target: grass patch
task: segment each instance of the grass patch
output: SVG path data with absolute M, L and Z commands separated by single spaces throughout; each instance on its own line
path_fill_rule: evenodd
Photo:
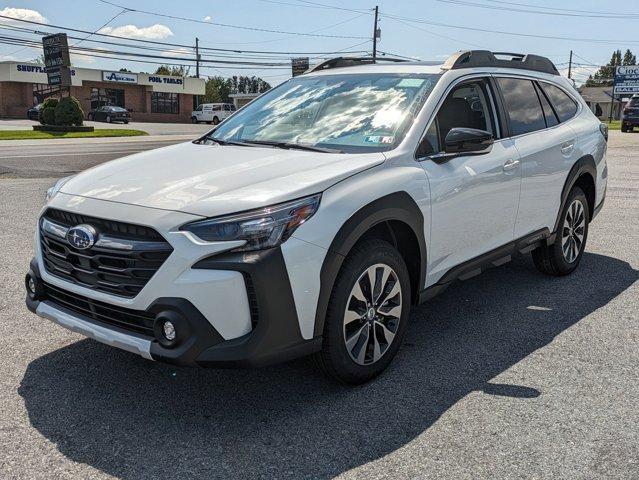
M 0 140 L 16 140 L 68 138 L 84 138 L 107 137 L 124 137 L 148 135 L 148 133 L 140 130 L 130 129 L 96 129 L 92 132 L 49 132 L 26 130 L 0 130 Z
M 602 122 L 604 123 L 607 125 L 608 125 L 609 130 L 620 130 L 621 122 L 617 120 L 613 120 L 610 124 L 608 121 Z

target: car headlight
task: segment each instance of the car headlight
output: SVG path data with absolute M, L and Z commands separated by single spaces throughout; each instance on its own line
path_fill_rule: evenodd
M 232 251 L 247 251 L 263 249 L 279 245 L 288 239 L 296 229 L 316 212 L 319 206 L 321 193 L 308 197 L 238 214 L 214 218 L 193 222 L 182 226 L 180 230 L 190 232 L 202 240 L 207 242 L 220 241 L 231 241 L 246 240 L 245 244 Z
M 58 180 L 54 185 L 47 190 L 45 198 L 45 202 L 49 202 L 60 190 L 64 184 L 68 182 L 74 176 L 68 176 Z

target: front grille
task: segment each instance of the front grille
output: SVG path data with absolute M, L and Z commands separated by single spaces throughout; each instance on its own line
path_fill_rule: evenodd
M 138 294 L 171 253 L 173 249 L 159 233 L 148 227 L 89 217 L 50 208 L 41 218 L 40 227 L 40 234 L 43 259 L 47 272 L 65 280 L 95 290 L 119 296 L 131 298 Z M 70 245 L 66 239 L 65 230 L 79 224 L 89 224 L 99 232 L 97 242 L 90 249 L 80 250 Z
M 153 336 L 153 329 L 154 315 L 146 312 L 119 307 L 90 299 L 45 283 L 44 288 L 45 297 L 43 299 L 56 305 L 94 320 L 121 328 L 130 331 L 149 336 Z

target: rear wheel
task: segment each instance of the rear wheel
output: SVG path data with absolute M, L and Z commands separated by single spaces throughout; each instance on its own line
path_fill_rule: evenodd
M 218 125 L 220 122 L 219 118 L 216 115 L 213 119 L 213 123 L 214 125 Z
M 399 252 L 389 243 L 379 240 L 369 240 L 355 247 L 345 260 L 333 288 L 325 323 L 322 351 L 316 355 L 317 364 L 330 377 L 347 384 L 361 384 L 373 378 L 386 369 L 398 351 L 408 323 L 411 296 L 408 270 Z
M 585 248 L 588 233 L 589 215 L 588 203 L 584 193 L 579 187 L 574 187 L 570 192 L 560 219 L 559 229 L 554 244 L 546 246 L 539 247 L 532 252 L 533 261 L 538 270 L 546 274 L 557 276 L 561 276 L 569 274 L 576 269 L 579 264 Z
M 111 123 L 111 121 L 112 121 L 110 116 L 106 116 L 106 120 L 105 118 L 106 123 Z

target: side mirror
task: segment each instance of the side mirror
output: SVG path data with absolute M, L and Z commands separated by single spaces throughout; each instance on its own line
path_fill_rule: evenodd
M 447 154 L 457 154 L 472 153 L 476 154 L 487 153 L 490 151 L 494 142 L 493 135 L 489 132 L 482 130 L 470 128 L 452 128 L 445 137 L 445 148 L 444 152 Z

